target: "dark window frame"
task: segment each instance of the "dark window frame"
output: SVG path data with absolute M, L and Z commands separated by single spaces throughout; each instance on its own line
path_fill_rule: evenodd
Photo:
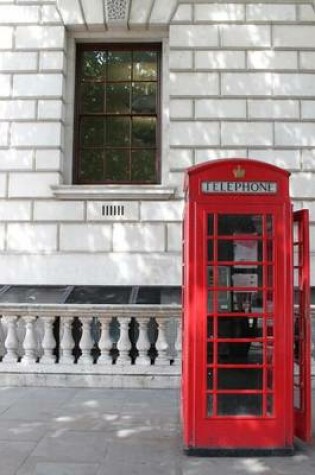
M 73 167 L 72 178 L 74 184 L 85 185 L 155 185 L 161 183 L 161 95 L 162 43 L 81 43 L 76 45 L 76 63 L 75 86 L 74 134 L 73 147 Z M 81 113 L 81 101 L 80 99 L 82 79 L 82 61 L 84 52 L 89 51 L 102 51 L 157 51 L 157 98 L 156 96 L 157 107 L 156 114 L 137 114 L 139 115 L 156 116 L 156 137 L 155 160 L 155 179 L 150 181 L 140 181 L 134 180 L 122 181 L 107 179 L 96 181 L 89 179 L 85 180 L 80 177 L 80 127 L 82 116 L 91 114 Z M 123 117 L 124 114 L 107 114 L 108 116 Z M 131 154 L 132 147 L 130 144 L 129 149 Z M 129 114 L 125 114 L 132 116 L 131 110 Z M 130 83 L 134 82 L 131 78 Z M 131 162 L 129 161 L 129 167 Z

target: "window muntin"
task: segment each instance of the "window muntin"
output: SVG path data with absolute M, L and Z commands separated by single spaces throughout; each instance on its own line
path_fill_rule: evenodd
M 160 44 L 136 44 L 92 45 L 77 45 L 77 67 L 76 96 L 74 182 L 80 184 L 159 184 L 159 134 L 159 109 Z

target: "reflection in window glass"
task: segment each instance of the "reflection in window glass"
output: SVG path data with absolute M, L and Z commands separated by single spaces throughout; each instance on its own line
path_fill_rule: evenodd
M 262 241 L 252 240 L 236 240 L 218 240 L 218 261 L 226 261 L 251 262 L 262 261 Z M 243 265 L 241 264 L 236 265 L 240 268 Z
M 210 342 L 210 344 L 208 341 L 207 346 L 207 362 L 208 364 L 212 364 L 213 362 L 213 343 Z
M 240 215 L 234 214 L 232 215 L 218 215 L 218 234 L 221 235 L 247 234 L 253 234 L 262 235 L 262 215 Z
M 212 236 L 214 232 L 214 216 L 213 214 L 209 214 L 207 220 L 207 234 L 210 236 Z
M 212 338 L 214 335 L 214 330 L 213 317 L 208 317 L 207 322 L 207 338 Z
M 263 364 L 263 348 L 262 343 L 256 343 L 252 342 L 240 343 L 229 342 L 227 343 L 218 343 L 218 359 L 219 363 L 226 364 L 240 364 L 244 365 L 249 364 Z
M 268 394 L 267 397 L 267 415 L 272 417 L 274 409 L 273 400 L 273 394 Z
M 207 389 L 209 390 L 213 389 L 213 369 L 208 369 L 207 372 Z
M 249 368 L 251 369 L 241 368 L 234 369 L 228 368 L 218 368 L 218 389 L 223 389 L 230 390 L 235 389 L 239 390 L 246 389 L 262 389 L 263 385 L 263 372 L 262 368 Z
M 218 400 L 218 415 L 224 416 L 249 415 L 254 415 L 258 416 L 262 415 L 262 394 L 218 394 L 217 398 Z
M 207 397 L 207 405 L 206 410 L 207 416 L 212 416 L 213 414 L 213 396 L 212 394 L 208 394 Z
M 224 317 L 220 316 L 218 320 L 218 336 L 221 338 L 253 338 L 262 337 L 263 333 L 263 318 L 237 317 Z

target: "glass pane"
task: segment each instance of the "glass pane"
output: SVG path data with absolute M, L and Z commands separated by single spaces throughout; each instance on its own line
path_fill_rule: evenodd
M 82 112 L 99 113 L 103 112 L 104 108 L 104 87 L 102 83 L 83 83 L 81 86 L 81 102 Z
M 81 122 L 81 146 L 102 146 L 104 142 L 104 120 L 101 118 L 84 118 Z
M 239 287 L 243 288 L 248 289 L 247 293 L 251 292 L 251 290 L 262 286 L 262 269 L 260 265 L 259 268 L 254 268 L 240 269 L 232 275 L 233 287 Z M 239 293 L 244 293 L 243 290 Z M 259 274 L 258 272 L 259 269 Z
M 272 365 L 273 363 L 273 353 L 274 355 L 273 348 L 273 342 L 271 341 L 267 341 L 266 346 L 266 362 L 267 364 Z
M 156 150 L 137 150 L 132 152 L 131 173 L 131 179 L 134 181 L 144 182 L 151 183 L 155 182 L 157 177 L 156 166 Z
M 229 240 L 218 240 L 218 261 L 234 261 L 245 262 L 262 261 L 262 242 L 254 240 L 237 240 L 233 241 Z M 237 267 L 241 268 L 243 264 L 238 264 Z
M 267 215 L 266 218 L 266 226 L 267 236 L 270 236 L 270 238 L 273 234 L 273 219 L 272 215 Z
M 221 235 L 247 234 L 253 234 L 262 235 L 262 215 L 238 215 L 218 215 L 218 234 Z
M 218 293 L 217 291 L 218 299 L 218 312 L 228 312 L 232 311 L 232 307 L 231 292 L 229 291 L 219 291 Z
M 93 78 L 93 79 L 97 78 L 101 79 L 103 75 L 105 70 L 106 60 L 106 52 L 102 51 L 87 51 L 83 53 L 82 62 L 82 74 L 84 78 Z
M 240 317 L 242 318 L 234 317 L 230 318 L 221 316 L 218 320 L 218 334 L 219 338 L 253 338 L 262 337 L 263 329 L 263 318 L 252 318 Z
M 214 333 L 213 317 L 208 317 L 207 322 L 207 338 L 213 338 L 214 334 L 213 331 Z
M 249 369 L 241 368 L 243 369 L 218 368 L 218 389 L 262 389 L 263 383 L 263 372 L 262 368 L 254 369 Z
M 103 177 L 103 150 L 81 150 L 80 177 L 83 179 L 88 179 L 92 181 L 100 181 Z
M 268 394 L 267 397 L 267 415 L 269 416 L 273 415 L 273 396 L 272 394 Z
M 106 145 L 110 146 L 127 147 L 130 143 L 130 119 L 127 117 L 112 117 L 107 119 L 106 126 Z
M 106 155 L 106 169 L 105 178 L 109 180 L 118 181 L 125 181 L 129 180 L 129 151 L 111 149 L 113 150 L 107 150 Z
M 207 247 L 207 257 L 208 261 L 213 261 L 213 240 L 208 240 Z
M 132 112 L 138 114 L 155 114 L 157 109 L 157 83 L 133 83 L 132 94 Z
M 232 285 L 231 276 L 231 267 L 225 266 L 219 266 L 218 269 L 218 285 L 221 287 L 229 287 Z
M 295 385 L 294 390 L 294 408 L 299 409 L 301 409 L 301 392 L 300 387 L 296 387 Z
M 132 53 L 129 51 L 109 51 L 108 54 L 107 79 L 107 81 L 127 81 L 125 80 L 131 81 L 131 76 L 132 66 L 131 59 Z
M 266 243 L 266 260 L 270 262 L 272 262 L 273 258 L 273 241 L 269 240 Z
M 266 321 L 266 329 L 267 337 L 273 337 L 273 329 L 274 323 L 272 318 L 267 318 Z
M 250 309 L 252 312 L 259 313 L 263 311 L 263 292 L 259 291 L 260 292 L 252 292 L 251 295 L 251 307 Z
M 140 117 L 133 117 L 132 122 L 132 146 L 147 148 L 146 147 L 156 147 L 156 118 Z
M 207 283 L 208 287 L 213 287 L 214 285 L 214 268 L 212 266 L 208 266 L 207 269 Z
M 267 389 L 272 390 L 273 388 L 273 368 L 271 367 L 267 367 Z
M 213 396 L 212 394 L 208 394 L 207 397 L 207 416 L 212 416 L 213 414 Z
M 271 313 L 273 312 L 273 292 L 271 291 L 267 291 L 266 294 L 266 312 Z
M 214 215 L 210 214 L 212 215 L 208 215 L 207 220 L 207 234 L 209 235 L 213 235 L 214 229 Z
M 254 415 L 258 416 L 262 415 L 262 395 L 258 394 L 251 395 L 245 394 L 218 394 L 218 415 Z
M 263 350 L 262 343 L 256 343 L 252 342 L 240 343 L 228 342 L 230 343 L 218 343 L 218 357 L 219 363 L 226 364 L 261 364 L 263 361 Z
M 209 390 L 213 389 L 213 369 L 207 369 L 207 389 Z
M 207 306 L 208 310 L 208 313 L 212 313 L 214 309 L 214 292 L 212 291 L 208 291 L 208 302 Z
M 273 285 L 273 266 L 267 266 L 267 287 L 272 287 Z
M 115 113 L 126 114 L 130 113 L 130 99 L 131 85 L 127 83 L 112 83 L 107 85 L 106 90 L 106 113 Z
M 212 364 L 213 362 L 213 343 L 207 343 L 207 364 Z
M 157 53 L 150 51 L 134 51 L 133 58 L 133 80 L 139 81 L 140 80 L 157 80 Z

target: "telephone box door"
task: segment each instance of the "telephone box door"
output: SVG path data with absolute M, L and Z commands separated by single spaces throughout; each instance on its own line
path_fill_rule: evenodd
M 309 227 L 308 210 L 302 210 L 294 212 L 293 251 L 294 282 L 294 418 L 295 436 L 308 443 L 311 438 L 311 366 L 310 347 L 311 343 L 310 330 L 310 308 L 309 285 L 310 281 L 309 256 Z

